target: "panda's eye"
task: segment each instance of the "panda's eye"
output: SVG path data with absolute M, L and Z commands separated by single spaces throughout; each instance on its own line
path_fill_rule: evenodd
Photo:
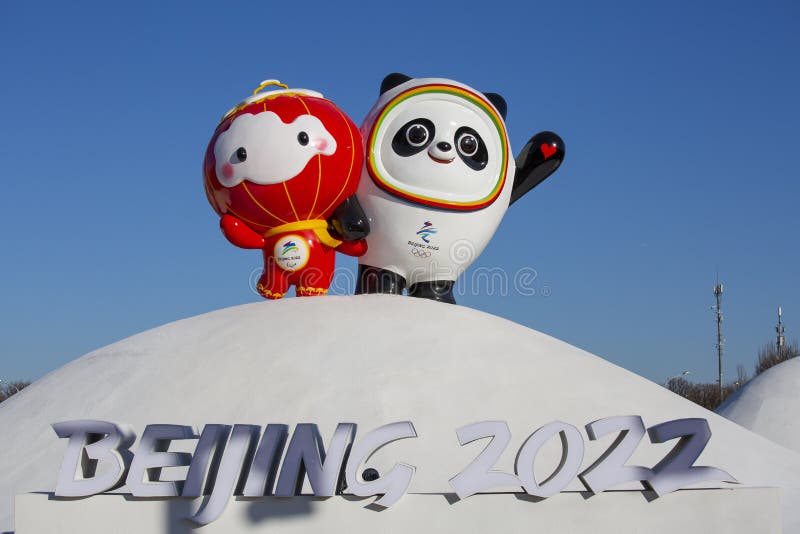
M 469 127 L 463 126 L 458 129 L 454 137 L 459 156 L 464 163 L 470 168 L 476 171 L 480 171 L 484 169 L 488 162 L 488 151 L 482 138 L 476 131 Z
M 421 124 L 412 124 L 406 131 L 406 139 L 412 147 L 419 147 L 424 145 L 427 141 L 429 137 L 429 133 L 426 127 Z
M 238 159 L 238 162 L 244 162 L 247 158 L 247 152 L 245 148 L 246 147 L 240 147 L 236 150 L 235 155 L 237 161 Z
M 300 145 L 305 146 L 309 143 L 309 137 L 307 133 L 303 131 L 302 131 L 298 134 L 297 138 Z
M 464 133 L 458 138 L 457 143 L 458 151 L 464 156 L 470 157 L 475 155 L 477 152 L 479 147 L 477 139 L 472 134 L 468 133 Z
M 410 157 L 424 150 L 432 141 L 435 135 L 435 126 L 430 120 L 423 118 L 416 118 L 403 125 L 395 134 L 392 141 L 392 147 L 395 153 L 402 157 Z

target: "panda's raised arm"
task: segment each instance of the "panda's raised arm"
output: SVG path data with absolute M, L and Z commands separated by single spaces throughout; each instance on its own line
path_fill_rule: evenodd
M 511 205 L 520 198 L 543 181 L 558 169 L 565 156 L 565 145 L 561 137 L 552 132 L 546 131 L 538 133 L 531 138 L 516 158 L 516 172 L 509 205 Z
M 369 234 L 370 228 L 368 219 L 356 196 L 352 195 L 343 201 L 334 211 L 332 215 L 328 220 L 328 229 L 331 234 L 346 241 L 357 241 L 365 238 Z

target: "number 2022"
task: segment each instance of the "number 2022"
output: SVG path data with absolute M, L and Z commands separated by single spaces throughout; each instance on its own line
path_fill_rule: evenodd
M 590 441 L 616 432 L 617 436 L 613 443 L 592 465 L 580 472 L 584 457 L 584 439 L 576 427 L 560 421 L 554 421 L 534 431 L 523 444 L 517 454 L 515 464 L 515 475 L 492 469 L 512 439 L 509 427 L 505 421 L 483 421 L 464 426 L 455 431 L 462 446 L 479 439 L 492 438 L 487 446 L 462 472 L 449 480 L 460 499 L 500 486 L 521 486 L 528 494 L 541 498 L 547 498 L 560 492 L 577 476 L 588 490 L 596 494 L 622 483 L 637 481 L 660 497 L 693 483 L 714 481 L 738 482 L 727 471 L 713 467 L 693 465 L 710 440 L 711 432 L 706 419 L 692 418 L 673 420 L 650 427 L 646 432 L 641 416 L 618 416 L 597 420 L 585 426 Z M 653 468 L 626 465 L 647 431 L 651 443 L 662 443 L 678 438 L 676 445 Z M 534 477 L 534 464 L 540 448 L 557 434 L 562 444 L 561 459 L 556 470 L 540 483 Z

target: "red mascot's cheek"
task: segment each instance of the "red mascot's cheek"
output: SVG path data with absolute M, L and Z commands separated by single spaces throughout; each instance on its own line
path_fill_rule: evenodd
M 233 166 L 229 163 L 225 163 L 222 167 L 222 173 L 223 177 L 227 180 L 229 180 L 233 177 L 234 171 Z

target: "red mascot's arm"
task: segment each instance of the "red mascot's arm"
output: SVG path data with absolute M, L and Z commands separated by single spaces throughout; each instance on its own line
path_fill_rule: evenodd
M 362 239 L 361 240 L 349 242 L 344 240 L 335 250 L 341 253 L 351 256 L 361 256 L 365 254 L 367 250 L 367 244 L 366 240 Z
M 264 247 L 265 241 L 263 237 L 247 226 L 240 220 L 230 215 L 224 214 L 220 221 L 220 227 L 224 235 L 232 244 L 241 248 L 250 249 L 260 249 Z

